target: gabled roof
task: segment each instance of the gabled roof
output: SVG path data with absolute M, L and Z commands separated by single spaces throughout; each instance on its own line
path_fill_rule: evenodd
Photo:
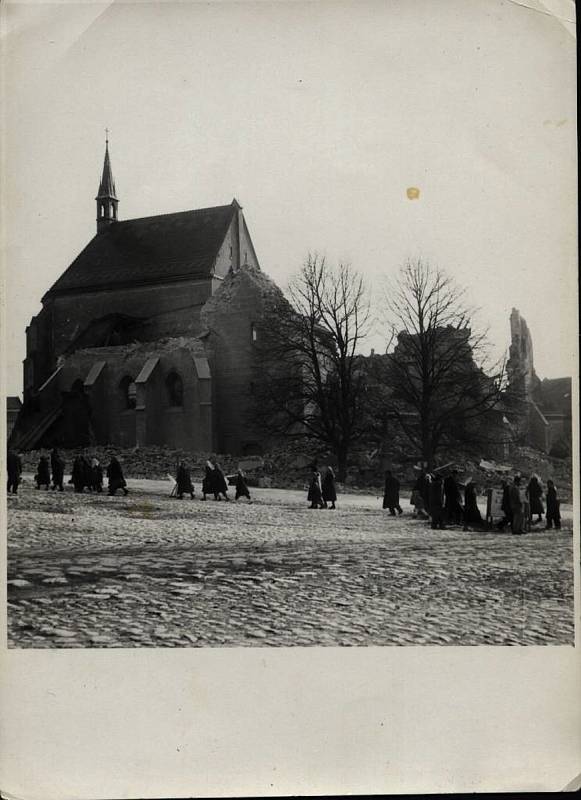
M 93 238 L 46 294 L 45 298 L 64 293 L 71 293 L 185 279 L 211 277 L 215 259 L 222 244 L 233 216 L 240 207 L 234 199 L 229 205 L 114 222 Z

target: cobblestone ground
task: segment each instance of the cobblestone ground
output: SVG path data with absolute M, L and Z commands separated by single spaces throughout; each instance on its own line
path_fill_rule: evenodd
M 17 497 L 8 497 L 8 639 L 11 647 L 184 647 L 223 646 L 573 644 L 573 565 L 570 508 L 562 532 L 535 530 L 525 536 L 451 529 L 436 532 L 411 516 L 407 499 L 402 518 L 390 518 L 373 496 L 342 496 L 337 510 L 308 510 L 303 493 L 277 490 L 254 490 L 252 504 L 168 498 L 168 483 L 134 480 L 128 498 L 38 492 L 25 483 Z

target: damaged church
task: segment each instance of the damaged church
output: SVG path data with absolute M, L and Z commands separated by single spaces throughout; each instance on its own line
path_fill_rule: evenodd
M 260 433 L 249 422 L 248 409 L 254 387 L 254 362 L 262 305 L 267 294 L 280 291 L 261 270 L 241 206 L 235 199 L 227 205 L 121 221 L 107 141 L 102 175 L 96 200 L 98 232 L 42 298 L 42 309 L 28 324 L 24 368 L 23 403 L 11 431 L 10 444 L 20 449 L 111 444 L 123 447 L 159 445 L 205 452 L 213 451 L 244 455 L 261 453 L 264 443 Z

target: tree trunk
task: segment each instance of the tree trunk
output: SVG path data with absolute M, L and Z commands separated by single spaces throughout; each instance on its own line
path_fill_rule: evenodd
M 343 445 L 338 448 L 336 453 L 337 457 L 338 467 L 337 480 L 341 483 L 345 483 L 347 475 L 347 464 L 348 450 L 346 446 Z

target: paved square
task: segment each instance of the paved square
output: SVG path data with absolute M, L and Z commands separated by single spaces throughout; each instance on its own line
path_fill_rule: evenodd
M 392 518 L 381 507 L 381 499 L 370 495 L 341 495 L 337 510 L 309 510 L 304 492 L 253 489 L 253 503 L 170 499 L 167 482 L 129 480 L 129 497 L 36 491 L 25 483 L 17 497 L 8 497 L 8 646 L 33 648 L 62 647 L 348 646 L 387 645 L 573 644 L 574 637 L 573 594 L 573 553 L 570 509 L 565 508 L 565 527 L 561 532 L 536 530 L 524 536 L 453 529 L 434 531 L 411 515 L 408 498 L 403 499 L 404 517 Z

